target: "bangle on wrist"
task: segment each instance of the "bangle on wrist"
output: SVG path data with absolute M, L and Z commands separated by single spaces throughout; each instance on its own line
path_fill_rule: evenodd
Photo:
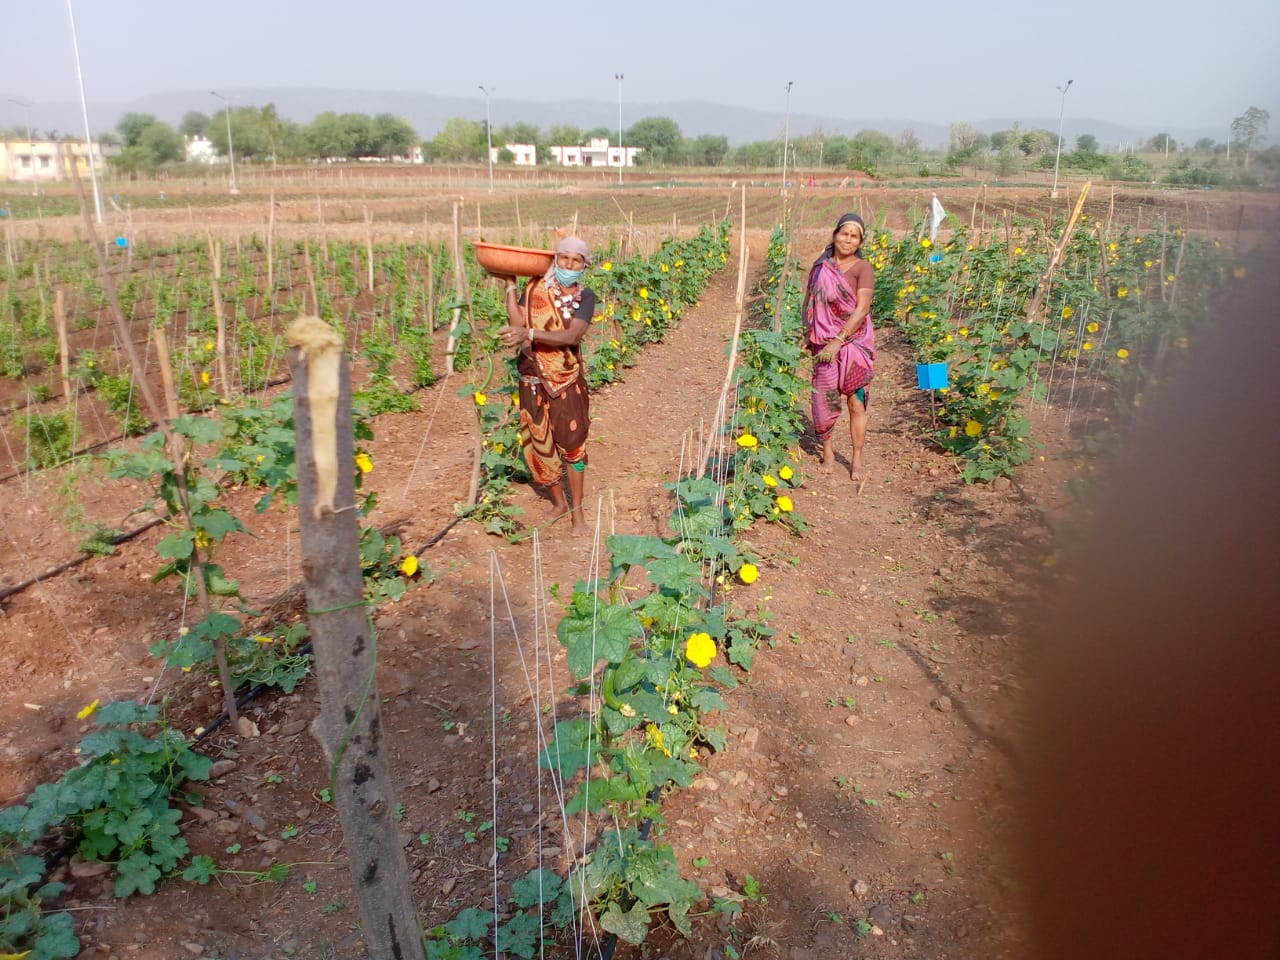
M 533 345 L 534 339 L 534 328 L 530 327 L 528 329 L 528 342 Z

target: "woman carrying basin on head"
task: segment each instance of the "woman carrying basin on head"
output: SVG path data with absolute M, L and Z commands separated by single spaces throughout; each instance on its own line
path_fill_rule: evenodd
M 596 303 L 596 292 L 580 284 L 581 275 L 589 261 L 589 248 L 580 238 L 569 236 L 558 242 L 554 263 L 544 276 L 530 281 L 519 295 L 514 277 L 506 277 L 506 307 L 510 323 L 498 334 L 504 345 L 521 345 L 518 359 L 521 438 L 524 455 L 535 483 L 545 488 L 551 500 L 553 516 L 570 515 L 573 536 L 587 534 L 583 510 L 584 473 L 587 464 L 586 443 L 590 422 L 589 397 L 580 343 L 589 327 Z M 567 502 L 562 483 L 566 472 L 571 503 Z
M 810 269 L 802 313 L 806 346 L 815 357 L 812 378 L 812 416 L 815 433 L 822 444 L 822 463 L 828 473 L 835 467 L 834 433 L 843 405 L 849 410 L 851 444 L 850 475 L 860 494 L 867 475 L 862 458 L 867 429 L 867 389 L 873 375 L 875 352 L 874 332 L 870 312 L 875 280 L 873 267 L 859 254 L 867 231 L 860 216 L 846 212 L 836 224 L 831 241 Z

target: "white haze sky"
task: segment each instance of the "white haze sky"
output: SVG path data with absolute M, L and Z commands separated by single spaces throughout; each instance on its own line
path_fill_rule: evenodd
M 416 92 L 481 99 L 477 84 L 496 88 L 493 99 L 617 101 L 616 72 L 624 73 L 623 100 L 651 104 L 690 99 L 785 112 L 785 84 L 791 80 L 790 112 L 855 119 L 891 118 L 938 123 L 1001 117 L 1056 118 L 1061 101 L 1055 86 L 1074 80 L 1065 102 L 1065 116 L 1155 127 L 1222 129 L 1253 104 L 1271 112 L 1271 140 L 1280 139 L 1280 1 L 1226 0 L 1212 5 L 1181 0 L 1077 0 L 1071 4 L 988 0 L 841 4 L 706 0 L 523 4 L 501 0 L 73 0 L 87 97 L 90 103 L 122 103 L 142 95 L 191 90 L 205 95 L 190 107 L 210 114 L 220 107 L 203 91 L 253 86 L 316 87 Z M 4 0 L 0 14 L 0 95 L 42 102 L 78 100 L 67 0 Z

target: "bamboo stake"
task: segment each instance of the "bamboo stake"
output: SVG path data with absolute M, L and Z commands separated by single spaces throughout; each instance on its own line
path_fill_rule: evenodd
M 164 327 L 157 327 L 152 330 L 155 344 L 158 364 L 161 376 L 163 394 L 168 415 L 172 419 L 176 419 L 179 414 L 178 400 L 175 387 L 167 333 Z
M 368 290 L 372 293 L 374 289 L 374 262 L 373 239 L 373 217 L 366 204 L 363 209 L 366 228 L 366 247 L 368 267 Z
M 72 397 L 69 350 L 65 304 L 65 291 L 59 287 L 55 292 L 54 299 L 54 316 L 58 341 L 62 386 L 64 397 L 70 404 Z
M 218 375 L 218 394 L 224 401 L 230 399 L 226 350 L 226 335 L 225 314 L 221 290 L 221 268 L 222 250 L 221 241 L 214 241 L 211 235 L 207 232 L 213 274 L 211 286 L 216 323 L 215 355 Z
M 319 299 L 317 284 L 310 252 L 310 245 L 304 240 L 303 244 L 304 260 L 304 266 L 311 294 L 313 307 L 313 311 L 317 316 L 321 316 L 321 307 Z
M 1084 207 L 1085 201 L 1091 188 L 1092 181 L 1085 181 L 1072 213 L 1060 239 L 1057 243 L 1025 314 L 1028 320 L 1033 319 L 1038 312 L 1048 290 L 1050 281 L 1060 262 Z
M 700 479 L 705 475 L 711 455 L 726 418 L 727 398 L 735 366 L 744 310 L 746 281 L 749 258 L 745 227 L 741 227 L 739 234 L 740 250 L 735 307 L 735 321 L 729 349 L 726 373 L 716 410 L 716 414 L 697 474 Z M 742 220 L 745 225 L 746 192 L 744 184 L 741 195 Z
M 151 418 L 158 424 L 166 443 L 166 448 L 173 465 L 179 504 L 188 530 L 194 530 L 185 470 L 187 449 L 174 431 L 147 380 L 145 366 L 134 345 L 119 298 L 116 283 L 108 270 L 103 246 L 99 242 L 78 170 L 72 165 L 72 176 L 79 198 L 86 236 L 94 252 L 102 287 L 117 327 L 119 346 L 126 357 L 137 389 Z M 240 720 L 226 654 L 225 636 L 220 633 L 214 638 L 214 648 L 223 694 L 224 707 L 233 728 L 241 733 L 245 732 Z M 195 583 L 200 607 L 207 617 L 213 610 L 205 578 L 204 563 L 199 546 L 193 546 L 191 557 L 192 579 Z
M 317 194 L 316 198 L 317 216 L 317 223 L 320 235 L 322 253 L 326 263 L 329 258 L 329 250 L 327 240 L 327 229 L 324 217 L 322 203 L 320 198 Z
M 435 325 L 434 321 L 435 277 L 434 263 L 432 253 L 428 252 L 427 257 L 427 279 L 425 311 L 429 333 L 434 333 Z
M 446 348 L 446 369 L 449 374 L 455 373 L 455 352 L 457 344 L 456 332 L 460 319 L 462 302 L 464 298 L 465 279 L 463 270 L 461 249 L 460 202 L 455 201 L 453 205 L 453 228 L 452 243 L 456 301 L 457 305 L 453 308 Z
M 266 236 L 267 284 L 268 297 L 274 303 L 274 254 L 273 239 L 275 219 L 275 209 L 274 190 L 272 190 L 269 197 L 269 211 Z

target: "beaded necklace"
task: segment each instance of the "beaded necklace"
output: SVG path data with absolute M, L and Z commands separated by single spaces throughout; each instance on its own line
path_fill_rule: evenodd
M 556 311 L 560 313 L 563 321 L 567 325 L 581 305 L 583 294 L 581 286 L 575 285 L 572 291 L 567 291 L 556 281 L 547 283 L 548 291 L 552 296 L 552 301 Z

